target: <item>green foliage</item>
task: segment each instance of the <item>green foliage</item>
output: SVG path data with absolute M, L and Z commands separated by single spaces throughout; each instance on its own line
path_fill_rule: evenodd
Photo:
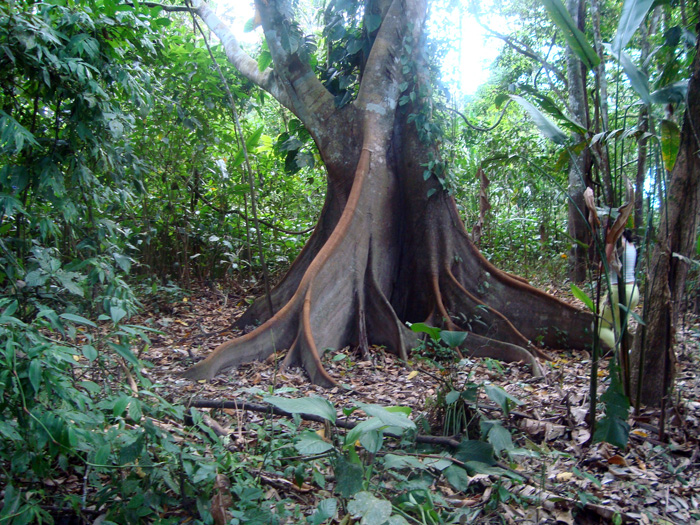
M 654 2 L 653 0 L 626 0 L 623 6 L 618 25 L 617 31 L 612 43 L 612 50 L 615 55 L 619 54 L 625 47 L 639 27 L 644 18 Z
M 603 403 L 605 408 L 605 415 L 597 424 L 595 433 L 593 437 L 595 441 L 604 441 L 623 449 L 627 446 L 630 427 L 627 421 L 630 405 L 629 400 L 625 394 L 620 377 L 620 367 L 616 364 L 615 359 L 611 359 L 609 365 L 609 385 L 605 392 L 600 398 Z
M 565 39 L 570 47 L 577 55 L 588 69 L 593 69 L 600 63 L 600 59 L 593 48 L 588 42 L 585 35 L 579 30 L 568 11 L 560 0 L 543 0 L 543 3 L 553 21 L 563 33 Z

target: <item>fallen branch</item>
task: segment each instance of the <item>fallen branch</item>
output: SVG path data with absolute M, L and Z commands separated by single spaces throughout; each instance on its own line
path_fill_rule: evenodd
M 268 413 L 279 416 L 292 418 L 295 415 L 271 405 L 261 405 L 252 403 L 236 401 L 221 401 L 196 399 L 188 403 L 187 407 L 221 409 L 237 409 L 263 413 Z M 459 436 L 433 436 L 417 435 L 415 439 L 417 443 L 431 444 L 444 446 L 457 447 L 461 444 Z M 362 421 L 336 421 L 334 426 L 348 430 L 352 429 Z M 304 420 L 322 423 L 326 423 L 326 419 L 316 415 L 310 414 L 297 414 Z M 386 432 L 385 435 L 396 438 L 400 438 L 400 435 Z

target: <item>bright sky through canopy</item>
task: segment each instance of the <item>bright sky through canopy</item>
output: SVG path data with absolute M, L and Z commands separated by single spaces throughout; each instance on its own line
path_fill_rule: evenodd
M 487 37 L 484 29 L 478 24 L 473 16 L 463 13 L 461 19 L 461 25 L 457 16 L 449 21 L 456 25 L 448 31 L 455 39 L 460 41 L 454 43 L 454 50 L 449 51 L 442 65 L 443 79 L 449 86 L 452 94 L 466 96 L 474 94 L 480 85 L 488 80 L 490 66 L 497 56 L 502 46 L 502 42 L 494 38 Z M 246 22 L 252 18 L 254 14 L 253 3 L 242 0 L 218 0 L 216 7 L 217 13 L 228 22 L 241 43 L 256 43 L 260 36 L 260 29 L 250 33 L 245 33 L 243 29 Z M 445 31 L 444 26 L 440 27 L 435 26 L 434 31 Z

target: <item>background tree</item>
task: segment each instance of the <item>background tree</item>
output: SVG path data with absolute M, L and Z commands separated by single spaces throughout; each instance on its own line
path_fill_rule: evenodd
M 641 327 L 640 335 L 635 342 L 635 358 L 638 368 L 636 396 L 641 403 L 658 406 L 667 398 L 675 376 L 677 361 L 674 345 L 676 330 L 681 308 L 681 301 L 686 291 L 686 281 L 692 258 L 697 248 L 697 230 L 700 205 L 700 55 L 696 43 L 696 53 L 692 68 L 692 74 L 688 87 L 687 101 L 677 158 L 670 173 L 666 199 L 660 213 L 660 222 L 655 246 L 649 267 L 648 289 L 644 306 L 645 326 Z

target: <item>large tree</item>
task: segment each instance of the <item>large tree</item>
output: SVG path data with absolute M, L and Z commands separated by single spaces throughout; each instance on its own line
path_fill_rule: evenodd
M 537 368 L 533 355 L 539 353 L 531 343 L 537 340 L 550 347 L 585 348 L 590 342 L 591 316 L 492 266 L 471 243 L 446 185 L 435 138 L 436 116 L 430 102 L 430 84 L 424 42 L 427 0 L 379 0 L 332 2 L 326 17 L 327 23 L 356 23 L 355 39 L 361 49 L 352 55 L 348 41 L 328 39 L 328 62 L 322 67 L 310 65 L 288 0 L 256 0 L 256 18 L 261 22 L 272 59 L 272 67 L 260 71 L 257 62 L 242 50 L 234 35 L 206 4 L 196 5 L 193 10 L 220 39 L 232 64 L 247 78 L 267 92 L 301 120 L 313 137 L 327 170 L 327 194 L 318 225 L 292 267 L 271 294 L 272 313 L 265 299 L 255 302 L 237 323 L 241 326 L 260 323 L 254 331 L 223 344 L 185 374 L 191 378 L 211 378 L 225 368 L 248 361 L 264 359 L 276 351 L 288 350 L 283 365 L 302 365 L 314 383 L 330 386 L 334 381 L 321 365 L 321 350 L 353 345 L 368 353 L 372 345 L 380 345 L 406 359 L 416 340 L 406 322 L 425 322 L 448 329 L 469 332 L 461 350 L 475 355 L 530 362 Z M 338 100 L 323 81 L 331 68 L 347 73 L 349 60 L 359 84 L 347 103 Z M 345 5 L 355 6 L 355 17 L 339 11 Z M 345 44 L 347 53 L 337 52 Z

